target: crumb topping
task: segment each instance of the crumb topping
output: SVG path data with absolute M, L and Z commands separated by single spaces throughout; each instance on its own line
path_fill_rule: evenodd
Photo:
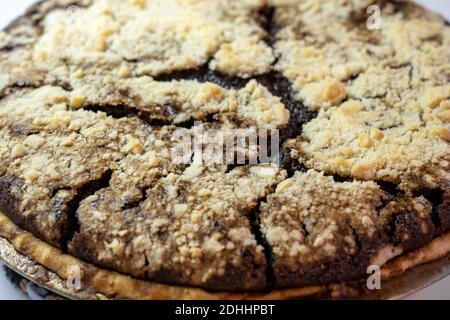
M 319 111 L 319 116 L 305 126 L 303 134 L 290 144 L 292 155 L 311 168 L 364 180 L 381 180 L 398 184 L 405 190 L 423 187 L 434 188 L 444 185 L 448 178 L 450 153 L 448 120 L 446 116 L 450 95 L 450 65 L 449 28 L 442 19 L 411 3 L 398 4 L 402 10 L 396 10 L 395 4 L 389 3 L 383 7 L 382 30 L 369 30 L 358 22 L 355 16 L 365 13 L 359 7 L 343 6 L 341 10 L 333 10 L 334 3 L 305 1 L 298 6 L 288 6 L 277 10 L 277 20 L 282 27 L 277 37 L 276 47 L 281 57 L 276 67 L 291 80 L 298 99 L 311 109 Z

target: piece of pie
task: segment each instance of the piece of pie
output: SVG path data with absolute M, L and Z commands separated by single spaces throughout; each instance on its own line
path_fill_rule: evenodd
M 78 267 L 82 279 L 78 296 L 124 299 L 287 298 L 330 295 L 335 298 L 364 291 L 369 266 L 380 266 L 384 279 L 403 272 L 412 267 L 445 256 L 450 249 L 450 26 L 440 17 L 409 1 L 341 0 L 42 0 L 0 34 L 0 235 L 3 239 L 0 256 L 18 271 L 42 267 L 53 275 L 40 283 L 59 281 L 62 287 Z M 204 132 L 213 131 L 220 137 L 232 130 L 264 130 L 280 138 L 277 161 L 253 163 L 247 157 L 243 163 L 201 161 L 193 150 L 188 162 L 173 162 L 174 134 L 180 130 L 192 135 L 200 122 Z M 374 28 L 368 23 L 370 8 L 380 8 L 379 26 Z M 13 253 L 22 258 L 7 260 Z

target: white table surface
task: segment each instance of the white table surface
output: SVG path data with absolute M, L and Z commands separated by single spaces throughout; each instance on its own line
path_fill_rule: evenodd
M 26 8 L 35 1 L 33 0 L 8 0 L 0 2 L 0 29 L 9 23 L 13 19 L 22 13 L 23 13 Z M 450 300 L 450 276 L 445 279 L 421 291 L 404 299 L 446 299 Z M 6 278 L 2 270 L 0 270 L 0 300 L 15 300 L 13 299 L 21 300 L 28 298 L 19 290 L 12 285 Z M 439 12 L 444 15 L 450 20 L 450 0 L 418 0 L 426 6 L 431 8 Z

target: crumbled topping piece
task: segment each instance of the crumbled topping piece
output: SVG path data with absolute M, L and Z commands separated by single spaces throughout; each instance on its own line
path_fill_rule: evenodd
M 224 74 L 231 74 L 239 76 L 243 78 L 248 78 L 252 76 L 268 73 L 271 69 L 271 65 L 275 61 L 275 57 L 270 47 L 269 47 L 262 41 L 257 38 L 249 38 L 245 39 L 241 39 L 231 43 L 222 44 L 214 57 L 214 59 L 210 64 L 211 69 L 216 70 Z
M 329 79 L 318 82 L 315 82 L 304 86 L 300 94 L 303 99 L 304 104 L 309 107 L 313 110 L 317 110 L 321 107 L 333 106 L 338 104 L 345 99 L 347 95 L 345 86 L 341 83 L 335 80 L 327 80 Z
M 71 95 L 70 100 L 70 106 L 75 109 L 76 109 L 80 108 L 84 106 L 86 101 L 86 97 L 84 95 L 75 93 Z

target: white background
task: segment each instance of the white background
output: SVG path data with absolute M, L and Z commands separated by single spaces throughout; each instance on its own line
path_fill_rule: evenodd
M 6 26 L 9 22 L 22 13 L 28 6 L 34 2 L 34 0 L 9 0 L 0 2 L 0 29 Z M 450 277 L 447 278 L 434 285 L 415 294 L 406 299 L 450 299 Z M 0 299 L 26 299 L 25 295 L 13 287 L 5 277 L 2 271 L 0 271 Z M 450 0 L 420 0 L 419 2 L 446 16 L 449 21 L 450 19 Z

